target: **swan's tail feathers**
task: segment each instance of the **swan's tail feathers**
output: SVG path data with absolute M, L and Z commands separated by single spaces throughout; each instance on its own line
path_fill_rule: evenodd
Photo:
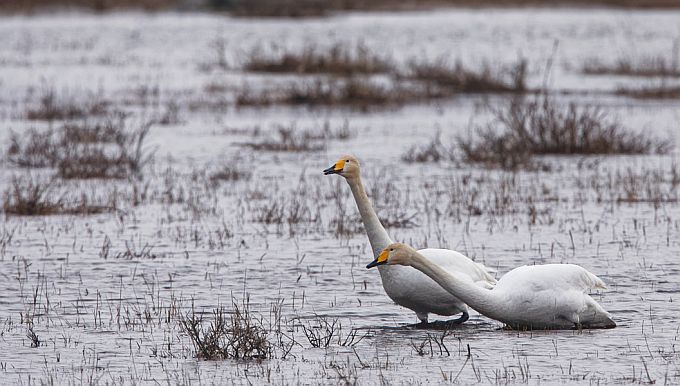
M 481 280 L 477 281 L 477 284 L 484 283 L 483 287 L 488 287 L 493 288 L 497 282 L 495 278 L 489 273 L 491 272 L 495 273 L 496 271 L 480 263 L 475 262 L 476 268 L 477 266 L 479 276 Z
M 606 285 L 600 278 L 593 274 L 587 271 L 586 272 L 588 277 L 587 280 L 588 287 L 592 289 L 607 289 Z

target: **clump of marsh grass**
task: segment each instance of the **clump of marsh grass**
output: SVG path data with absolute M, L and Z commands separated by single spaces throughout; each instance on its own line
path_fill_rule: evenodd
M 678 54 L 678 46 L 677 43 L 673 49 L 674 53 L 670 58 L 665 56 L 649 56 L 638 59 L 634 59 L 630 57 L 622 57 L 612 63 L 604 63 L 600 60 L 594 59 L 587 60 L 583 65 L 581 69 L 582 73 L 590 75 L 613 75 L 643 77 L 680 77 L 680 57 Z
M 10 136 L 10 145 L 7 150 L 8 160 L 19 167 L 32 168 L 42 168 L 55 166 L 58 162 L 58 145 L 54 139 L 55 135 L 54 130 L 51 129 L 42 131 L 34 129 L 29 129 L 24 135 L 27 139 L 25 140 L 15 132 L 12 132 Z
M 385 73 L 391 71 L 391 65 L 385 60 L 371 53 L 366 46 L 359 44 L 354 48 L 337 43 L 326 49 L 308 46 L 301 52 L 285 52 L 277 57 L 265 57 L 258 51 L 253 51 L 244 66 L 247 71 L 256 72 L 281 73 L 314 74 L 322 73 L 345 76 L 361 74 L 368 74 Z
M 117 178 L 125 178 L 140 174 L 143 167 L 153 156 L 143 147 L 151 125 L 145 123 L 136 129 L 129 129 L 123 115 L 114 115 L 101 122 L 67 123 L 58 128 L 42 131 L 31 129 L 23 136 L 12 133 L 8 155 L 9 161 L 21 167 L 34 168 L 52 167 L 56 168 L 59 176 L 66 179 Z
M 407 87 L 398 84 L 389 86 L 357 77 L 341 80 L 320 79 L 310 83 L 292 83 L 286 86 L 264 92 L 253 92 L 249 87 L 244 87 L 237 91 L 235 103 L 239 107 L 250 106 L 260 107 L 278 104 L 289 105 L 302 105 L 312 107 L 324 106 L 337 107 L 349 107 L 365 111 L 375 107 L 398 107 L 410 101 L 425 100 L 444 96 L 439 90 L 428 87 Z
M 572 103 L 565 107 L 558 106 L 553 99 L 545 96 L 528 102 L 517 99 L 500 108 L 492 110 L 495 118 L 493 122 L 486 126 L 479 126 L 474 129 L 474 136 L 458 137 L 458 143 L 465 161 L 473 163 L 481 163 L 488 166 L 512 169 L 536 166 L 534 156 L 549 155 L 559 155 L 632 154 L 665 153 L 671 149 L 670 141 L 651 138 L 643 133 L 636 134 L 629 131 L 598 108 L 580 107 Z
M 412 61 L 409 65 L 407 74 L 403 76 L 420 81 L 439 87 L 452 94 L 459 93 L 507 93 L 512 92 L 517 93 L 526 91 L 526 78 L 527 64 L 526 60 L 521 60 L 510 69 L 505 71 L 493 68 L 487 64 L 482 65 L 479 70 L 472 70 L 464 66 L 460 61 L 452 65 L 443 58 L 434 62 Z
M 45 88 L 37 103 L 26 111 L 26 118 L 30 120 L 44 120 L 48 121 L 63 120 L 80 119 L 95 115 L 104 115 L 107 111 L 108 103 L 98 98 L 94 98 L 80 103 L 72 99 L 58 98 L 53 88 Z
M 244 145 L 254 150 L 263 151 L 290 152 L 319 151 L 325 149 L 325 144 L 317 138 L 310 138 L 306 132 L 297 132 L 294 128 L 284 127 L 279 127 L 276 132 L 277 136 L 264 139 L 257 142 L 245 143 Z
M 351 138 L 355 135 L 355 131 L 350 128 L 349 124 L 346 120 L 341 127 L 333 128 L 327 120 L 321 128 L 298 129 L 294 124 L 287 126 L 282 125 L 277 127 L 273 134 L 256 142 L 250 142 L 242 144 L 254 150 L 263 151 L 290 152 L 318 151 L 325 149 L 327 141 L 334 140 L 347 140 Z
M 47 181 L 43 181 L 36 179 L 14 177 L 11 183 L 11 186 L 6 189 L 3 200 L 3 210 L 6 215 L 29 216 L 40 216 L 49 215 L 72 214 L 83 215 L 100 213 L 112 210 L 112 208 L 107 206 L 89 204 L 87 197 L 83 196 L 77 201 L 67 202 L 64 196 L 55 197 L 52 190 L 54 183 L 54 179 Z
M 430 141 L 429 143 L 423 145 L 419 144 L 412 145 L 406 152 L 402 154 L 401 159 L 406 162 L 413 163 L 438 162 L 445 161 L 451 161 L 455 160 L 454 151 L 452 147 L 444 145 L 441 141 L 440 133 L 437 133 Z
M 198 315 L 193 311 L 180 320 L 180 325 L 193 343 L 197 358 L 208 360 L 233 359 L 265 359 L 271 355 L 270 343 L 268 339 L 268 334 L 261 321 L 253 316 L 250 311 L 247 302 L 241 307 L 234 302 L 231 314 L 227 314 L 224 308 L 220 307 L 213 311 L 213 318 L 209 325 L 205 327 L 203 317 Z
M 249 180 L 252 176 L 252 172 L 239 167 L 238 165 L 231 164 L 227 164 L 222 166 L 217 170 L 208 176 L 212 182 L 231 181 Z
M 663 83 L 659 85 L 654 85 L 635 88 L 620 88 L 615 92 L 620 95 L 632 97 L 638 99 L 680 99 L 680 86 L 671 86 Z

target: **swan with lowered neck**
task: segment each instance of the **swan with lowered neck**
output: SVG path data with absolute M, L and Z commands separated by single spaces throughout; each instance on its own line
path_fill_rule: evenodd
M 548 329 L 615 328 L 616 324 L 611 317 L 587 292 L 591 289 L 606 288 L 602 280 L 582 267 L 571 264 L 555 264 L 524 266 L 513 269 L 501 278 L 493 289 L 486 289 L 475 285 L 466 277 L 450 273 L 430 261 L 417 251 L 405 244 L 393 243 L 383 250 L 367 268 L 389 266 L 410 266 L 422 272 L 434 280 L 443 288 L 483 315 L 502 322 L 511 328 L 527 330 Z
M 432 313 L 445 316 L 455 315 L 461 313 L 460 317 L 450 323 L 461 323 L 467 320 L 469 316 L 465 303 L 442 288 L 433 280 L 426 275 L 411 267 L 395 266 L 379 266 L 379 270 L 383 286 L 388 296 L 397 304 L 413 310 L 423 324 L 428 323 L 428 314 Z M 350 187 L 360 214 L 366 232 L 375 257 L 392 242 L 369 201 L 360 177 L 360 166 L 358 160 L 352 156 L 343 156 L 333 165 L 324 171 L 324 175 L 337 174 L 345 178 Z M 492 287 L 496 281 L 486 270 L 483 265 L 476 263 L 460 253 L 449 250 L 428 248 L 419 251 L 423 256 L 444 269 L 451 272 L 468 277 L 470 281 L 484 287 Z

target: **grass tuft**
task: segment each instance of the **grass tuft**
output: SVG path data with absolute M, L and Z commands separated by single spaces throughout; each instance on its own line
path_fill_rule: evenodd
M 252 52 L 244 68 L 248 71 L 255 72 L 278 73 L 316 74 L 322 73 L 345 76 L 350 76 L 360 74 L 368 74 L 385 73 L 391 71 L 391 65 L 385 60 L 371 53 L 366 46 L 360 44 L 353 48 L 338 43 L 325 50 L 315 47 L 306 47 L 301 53 L 285 52 L 278 57 L 266 57 L 257 51 Z
M 648 57 L 636 60 L 629 57 L 619 58 L 616 62 L 609 64 L 603 63 L 598 60 L 592 59 L 585 62 L 582 67 L 582 73 L 589 75 L 612 75 L 642 77 L 680 77 L 680 64 L 677 53 L 670 60 L 664 56 Z
M 53 89 L 45 88 L 37 104 L 26 111 L 26 118 L 30 120 L 43 120 L 47 121 L 81 119 L 91 116 L 102 115 L 107 113 L 108 103 L 102 100 L 95 98 L 87 102 L 78 103 L 75 100 L 59 99 Z
M 476 71 L 465 68 L 459 61 L 452 65 L 443 59 L 433 62 L 422 62 L 412 61 L 409 65 L 409 71 L 405 77 L 425 82 L 430 85 L 438 86 L 452 94 L 459 93 L 493 93 L 526 92 L 526 78 L 527 64 L 525 60 L 521 60 L 509 70 L 503 71 L 493 69 L 490 65 L 486 64 Z
M 194 311 L 180 320 L 180 324 L 193 343 L 197 358 L 206 360 L 237 359 L 247 360 L 252 359 L 264 359 L 270 356 L 271 352 L 267 332 L 261 321 L 255 318 L 250 312 L 247 303 L 241 308 L 234 302 L 232 314 L 226 315 L 224 308 L 213 309 L 213 320 L 208 327 L 204 327 L 203 317 L 196 315 Z
M 47 182 L 35 180 L 27 178 L 21 179 L 15 177 L 12 181 L 11 186 L 5 191 L 3 203 L 3 210 L 6 215 L 29 216 L 36 216 L 70 214 L 84 215 L 100 213 L 112 210 L 112 207 L 94 205 L 90 205 L 85 195 L 78 201 L 67 203 L 63 196 L 56 198 L 52 195 L 53 179 Z
M 132 177 L 140 174 L 142 169 L 151 159 L 152 155 L 145 150 L 144 143 L 151 124 L 144 124 L 133 130 L 127 128 L 124 115 L 112 115 L 102 122 L 96 123 L 85 122 L 65 124 L 59 128 L 40 131 L 32 129 L 21 139 L 16 133 L 12 133 L 8 156 L 9 160 L 20 167 L 37 168 L 49 167 L 56 168 L 60 177 L 67 179 L 116 178 L 116 179 Z
M 628 131 L 598 108 L 578 107 L 572 103 L 565 108 L 558 106 L 548 96 L 528 102 L 514 99 L 504 107 L 494 110 L 495 120 L 492 124 L 475 128 L 475 138 L 458 137 L 458 143 L 467 162 L 485 164 L 489 166 L 510 169 L 536 166 L 533 156 L 548 155 L 559 155 L 632 154 L 665 153 L 671 149 L 671 143 L 667 140 L 652 139 L 643 133 L 636 134 Z
M 410 147 L 408 151 L 401 156 L 401 159 L 406 162 L 413 163 L 438 162 L 443 161 L 453 161 L 455 158 L 453 149 L 444 145 L 441 141 L 439 132 L 430 141 L 430 142 L 424 145 L 419 145 L 417 144 Z

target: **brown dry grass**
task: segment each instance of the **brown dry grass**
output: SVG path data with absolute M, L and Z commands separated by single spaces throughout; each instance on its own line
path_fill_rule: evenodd
M 20 1 L 0 0 L 0 12 L 20 12 L 27 13 L 62 8 L 78 8 L 102 12 L 125 9 L 141 9 L 151 11 L 157 11 L 199 6 L 209 10 L 228 11 L 234 16 L 249 17 L 290 17 L 294 18 L 327 16 L 337 11 L 399 11 L 429 9 L 440 7 L 496 7 L 537 6 L 544 7 L 567 6 L 602 6 L 626 8 L 679 8 L 680 4 L 679 0 L 566 0 L 560 1 L 536 0 L 484 0 L 480 1 L 462 0 L 409 0 L 405 1 L 395 0 L 206 0 L 200 3 L 184 0 L 24 0 Z
M 294 18 L 327 16 L 337 11 L 399 11 L 425 9 L 440 7 L 477 7 L 500 6 L 504 7 L 523 6 L 542 6 L 546 7 L 563 6 L 604 6 L 630 8 L 675 8 L 680 7 L 680 2 L 676 0 L 596 0 L 592 1 L 578 0 L 551 1 L 545 0 L 484 0 L 480 1 L 462 0 L 409 0 L 405 1 L 393 0 L 250 0 L 246 1 L 212 0 L 211 3 L 214 8 L 230 11 L 234 16 L 253 17 L 290 17 Z
M 413 146 L 401 156 L 401 160 L 411 163 L 420 163 L 431 162 L 450 161 L 455 160 L 454 152 L 453 148 L 445 145 L 441 142 L 440 133 L 437 133 L 430 141 L 429 143 L 422 145 L 417 144 Z
M 458 137 L 458 143 L 467 162 L 484 164 L 489 166 L 507 169 L 516 169 L 524 167 L 536 167 L 534 156 L 554 154 L 560 155 L 629 154 L 667 153 L 671 148 L 671 141 L 652 138 L 643 133 L 636 134 L 629 131 L 598 108 L 579 107 L 572 103 L 565 107 L 558 106 L 553 99 L 544 96 L 528 102 L 517 99 L 500 108 L 493 110 L 495 120 L 487 126 L 482 126 L 474 128 L 474 137 Z
M 150 127 L 149 123 L 135 129 L 128 128 L 123 115 L 115 115 L 99 123 L 82 122 L 65 124 L 59 128 L 42 131 L 31 129 L 23 137 L 13 132 L 8 153 L 9 161 L 21 167 L 34 168 L 52 167 L 57 168 L 58 176 L 67 179 L 112 178 L 126 178 L 139 175 L 143 166 L 151 160 L 152 156 L 143 146 Z
M 423 87 L 416 84 L 409 86 L 400 84 L 389 86 L 357 77 L 353 77 L 343 80 L 325 80 L 319 79 L 312 83 L 297 84 L 293 83 L 277 89 L 260 92 L 255 92 L 246 86 L 237 92 L 235 104 L 240 107 L 249 106 L 261 107 L 278 104 L 287 105 L 302 105 L 312 107 L 326 106 L 333 107 L 347 107 L 365 111 L 375 108 L 383 108 L 398 107 L 409 102 L 418 102 L 445 97 L 451 95 L 437 88 Z
M 649 86 L 637 88 L 620 88 L 615 92 L 620 95 L 627 96 L 639 99 L 680 99 L 680 86 L 670 86 L 663 84 L 656 86 Z
M 307 47 L 301 52 L 285 52 L 277 57 L 265 57 L 258 51 L 253 51 L 244 67 L 247 71 L 256 72 L 281 73 L 314 74 L 322 73 L 346 76 L 361 74 L 368 74 L 385 73 L 391 71 L 391 66 L 389 62 L 370 52 L 366 46 L 359 44 L 355 48 L 337 43 L 327 49 L 315 47 Z
M 64 97 L 58 97 L 53 89 L 47 88 L 42 91 L 37 104 L 29 108 L 26 112 L 26 118 L 30 120 L 46 120 L 46 121 L 79 119 L 106 114 L 108 107 L 108 103 L 96 97 L 92 98 L 86 102 L 78 102 L 73 99 L 69 99 Z
M 206 329 L 202 316 L 197 315 L 194 311 L 180 320 L 181 327 L 191 340 L 194 346 L 197 358 L 206 360 L 235 359 L 247 360 L 252 359 L 264 359 L 271 355 L 271 344 L 268 339 L 268 334 L 261 320 L 254 317 L 251 313 L 247 303 L 242 306 L 233 303 L 233 311 L 228 315 L 222 307 L 213 310 L 213 320 Z
M 60 215 L 67 214 L 86 215 L 112 211 L 112 207 L 97 205 L 92 205 L 88 203 L 88 199 L 84 196 L 78 200 L 71 202 L 67 202 L 63 196 L 57 197 L 53 194 L 52 189 L 54 185 L 54 180 L 47 181 L 43 181 L 31 178 L 18 178 L 14 177 L 11 184 L 5 192 L 3 202 L 3 210 L 6 215 L 29 216 Z
M 595 75 L 614 75 L 644 77 L 680 77 L 680 64 L 677 52 L 669 58 L 664 56 L 648 57 L 636 60 L 627 57 L 618 59 L 615 63 L 611 64 L 602 63 L 598 60 L 590 60 L 583 64 L 582 71 L 584 74 Z
M 453 94 L 458 93 L 493 93 L 526 92 L 526 77 L 527 63 L 523 59 L 507 70 L 494 69 L 488 64 L 481 65 L 479 70 L 472 70 L 457 62 L 453 65 L 443 59 L 432 62 L 412 61 L 409 65 L 409 70 L 405 77 L 425 82 L 442 88 Z
M 99 12 L 120 9 L 162 10 L 175 8 L 183 1 L 179 0 L 22 0 L 18 1 L 8 0 L 0 0 L 0 11 L 5 12 L 33 12 L 47 9 L 62 8 L 76 8 L 92 10 Z

